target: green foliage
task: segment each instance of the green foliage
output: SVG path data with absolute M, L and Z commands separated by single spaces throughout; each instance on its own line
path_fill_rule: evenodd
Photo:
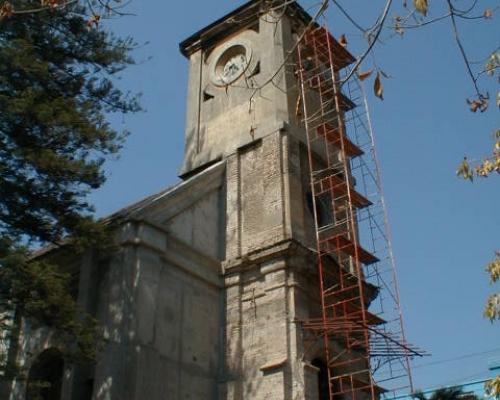
M 139 109 L 135 98 L 129 98 L 114 86 L 113 76 L 133 61 L 127 55 L 134 45 L 130 39 L 119 39 L 102 30 L 88 28 L 84 14 L 86 10 L 81 6 L 75 5 L 65 9 L 55 9 L 41 13 L 17 15 L 0 21 L 0 128 L 0 191 L 2 195 L 0 210 L 0 234 L 23 235 L 45 242 L 56 242 L 68 234 L 91 237 L 87 231 L 95 229 L 87 218 L 93 208 L 84 200 L 88 190 L 100 187 L 105 180 L 102 167 L 105 157 L 118 153 L 125 135 L 114 130 L 106 120 L 106 112 L 133 112 Z M 37 1 L 23 1 L 35 6 Z
M 43 391 L 49 389 L 51 386 L 49 382 L 41 380 L 37 380 L 39 381 L 30 381 L 28 386 L 27 391 L 29 394 L 29 398 L 33 400 L 44 400 L 46 397 L 43 396 Z
M 63 7 L 48 7 L 39 12 L 16 13 L 11 10 L 40 8 L 40 0 L 16 0 L 9 3 L 10 12 L 3 7 L 0 22 L 0 322 L 5 341 L 16 332 L 18 319 L 7 318 L 15 313 L 28 319 L 33 326 L 49 326 L 54 329 L 59 341 L 67 343 L 65 357 L 77 360 L 91 360 L 98 349 L 99 335 L 96 321 L 77 310 L 71 276 L 47 259 L 32 259 L 29 249 L 35 246 L 63 243 L 73 253 L 89 246 L 108 251 L 110 241 L 107 229 L 92 218 L 93 209 L 85 198 L 90 190 L 100 187 L 105 181 L 103 166 L 105 159 L 118 153 L 127 132 L 118 132 L 106 121 L 109 113 L 126 113 L 139 111 L 138 99 L 116 88 L 117 74 L 134 61 L 128 55 L 135 45 L 130 38 L 121 39 L 89 22 L 91 15 L 83 2 L 69 2 Z M 4 371 L 13 367 L 0 362 Z
M 26 249 L 9 246 L 4 241 L 0 246 L 0 308 L 11 315 L 16 312 L 23 316 L 30 324 L 34 328 L 45 326 L 56 328 L 55 332 L 58 342 L 66 344 L 65 358 L 78 362 L 86 362 L 94 359 L 101 344 L 101 337 L 97 322 L 90 316 L 78 310 L 71 286 L 72 282 L 69 274 L 62 272 L 58 266 L 45 261 L 30 261 Z M 11 334 L 17 328 L 16 324 L 9 326 L 5 323 L 4 330 Z

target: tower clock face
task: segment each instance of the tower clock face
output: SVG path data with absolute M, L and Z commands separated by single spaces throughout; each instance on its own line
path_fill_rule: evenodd
M 233 41 L 221 48 L 216 56 L 212 65 L 212 82 L 217 86 L 227 86 L 231 84 L 241 77 L 249 67 L 252 59 L 252 52 L 248 43 L 242 42 L 235 42 Z
M 247 64 L 246 55 L 240 53 L 229 58 L 223 67 L 221 74 L 221 79 L 224 83 L 229 84 L 234 81 L 245 71 Z

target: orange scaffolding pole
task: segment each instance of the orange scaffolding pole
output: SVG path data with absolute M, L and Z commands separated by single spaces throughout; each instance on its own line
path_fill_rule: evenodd
M 343 70 L 355 61 L 348 51 L 333 38 L 326 28 L 316 26 L 307 30 L 298 46 L 298 76 L 303 108 L 303 120 L 306 136 L 316 242 L 317 264 L 320 297 L 321 317 L 303 321 L 303 327 L 322 338 L 326 364 L 330 400 L 347 396 L 352 400 L 380 399 L 401 390 L 413 391 L 409 359 L 424 353 L 407 343 L 404 334 L 394 262 L 387 227 L 387 216 L 383 199 L 371 125 L 364 92 L 358 82 L 347 85 L 349 96 L 341 92 Z M 328 204 L 329 222 L 322 221 L 318 205 Z M 366 249 L 361 243 L 362 239 L 370 245 Z M 357 111 L 360 102 L 366 111 Z M 384 381 L 384 387 L 378 386 L 377 381 Z M 395 381 L 391 388 L 390 380 Z

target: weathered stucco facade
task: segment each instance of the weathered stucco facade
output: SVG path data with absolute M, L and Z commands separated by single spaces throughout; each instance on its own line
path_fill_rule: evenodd
M 321 345 L 304 337 L 299 321 L 319 314 L 314 253 L 310 248 L 314 240 L 312 215 L 307 203 L 308 175 L 304 133 L 297 116 L 298 91 L 296 74 L 290 62 L 298 34 L 310 18 L 295 2 L 275 12 L 265 12 L 266 2 L 254 0 L 181 43 L 181 50 L 190 62 L 186 131 L 185 159 L 180 172 L 183 182 L 122 210 L 108 218 L 122 221 L 116 235 L 121 250 L 110 259 L 104 260 L 90 250 L 83 257 L 66 261 L 79 275 L 78 303 L 99 319 L 108 341 L 94 366 L 74 367 L 65 363 L 60 398 L 67 400 L 251 399 L 264 400 L 320 399 L 317 360 L 321 355 Z M 20 337 L 16 357 L 27 369 L 44 350 L 59 347 L 47 330 L 30 331 L 27 325 Z M 243 74 L 227 85 L 219 85 L 214 79 L 220 58 L 234 46 L 245 47 L 247 59 Z M 4 389 L 11 400 L 25 398 L 25 382 L 19 381 Z M 271 85 L 268 80 L 279 70 Z

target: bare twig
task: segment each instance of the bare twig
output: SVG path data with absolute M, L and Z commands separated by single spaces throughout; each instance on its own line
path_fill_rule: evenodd
M 55 8 L 54 6 L 46 5 L 47 6 L 42 6 L 38 8 L 31 9 L 17 10 L 16 9 L 12 10 L 12 14 L 15 15 L 19 15 L 37 13 L 49 10 Z M 57 5 L 57 8 L 63 8 L 67 6 L 77 2 L 79 0 L 69 0 L 65 2 Z
M 11 12 L 12 15 L 21 15 L 34 14 L 51 10 L 56 9 L 63 9 L 73 4 L 78 3 L 79 0 L 68 0 L 49 4 L 42 3 L 42 6 L 37 8 L 23 9 L 13 9 Z M 119 3 L 115 0 L 97 0 L 98 7 L 110 14 L 121 16 L 130 15 L 134 14 L 119 11 L 130 4 L 131 0 L 123 3 Z M 100 17 L 101 12 L 97 12 L 90 0 L 86 0 L 85 2 L 92 15 L 99 15 Z M 112 5 L 111 3 L 117 3 Z
M 417 24 L 400 24 L 399 27 L 405 29 L 413 29 L 420 28 L 427 25 L 433 24 L 433 23 L 441 21 L 449 17 L 450 17 L 450 13 L 448 13 L 441 16 L 433 18 L 433 19 L 416 23 Z M 395 28 L 395 26 L 390 26 L 391 29 Z
M 455 40 L 458 46 L 463 59 L 467 69 L 469 75 L 471 79 L 477 95 L 478 95 L 479 99 L 483 99 L 484 96 L 479 89 L 476 78 L 474 75 L 470 65 L 469 60 L 466 53 L 463 45 L 461 41 L 456 22 L 455 15 L 455 11 L 454 7 L 451 2 L 451 0 L 447 0 L 448 7 L 450 12 L 450 16 L 454 33 Z
M 387 0 L 387 1 L 381 14 L 371 31 L 368 35 L 369 44 L 367 48 L 364 52 L 358 59 L 351 70 L 343 80 L 340 83 L 341 86 L 347 82 L 354 74 L 370 52 L 371 52 L 380 35 L 393 1 L 394 0 Z
M 467 14 L 473 10 L 476 6 L 478 2 L 478 0 L 473 0 L 472 4 L 471 5 L 468 9 L 464 10 L 461 10 L 454 6 L 453 7 L 453 12 L 459 14 Z
M 368 30 L 364 28 L 354 20 L 352 16 L 339 4 L 337 0 L 331 0 L 332 2 L 341 12 L 356 28 L 365 34 L 367 31 Z
M 323 0 L 318 10 L 314 15 L 307 25 L 304 30 L 301 34 L 291 50 L 289 51 L 284 60 L 281 64 L 271 76 L 263 83 L 254 89 L 253 93 L 250 97 L 250 102 L 254 96 L 266 86 L 271 84 L 288 62 L 297 49 L 300 43 L 311 26 L 312 26 L 316 23 L 318 19 L 324 12 L 328 6 L 328 0 Z

